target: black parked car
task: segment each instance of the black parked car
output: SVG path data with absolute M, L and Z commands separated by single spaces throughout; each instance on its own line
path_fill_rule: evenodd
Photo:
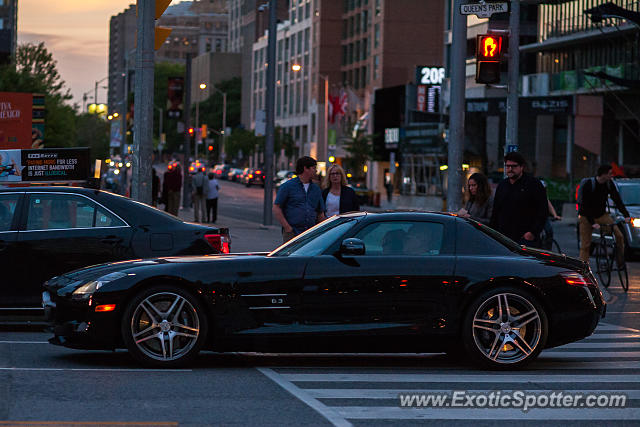
M 175 217 L 152 207 L 112 193 L 96 190 L 68 187 L 31 187 L 24 188 L 0 189 L 0 269 L 2 276 L 0 283 L 2 295 L 0 306 L 7 308 L 18 308 L 41 307 L 42 284 L 51 277 L 83 267 L 101 263 L 139 258 L 180 255 L 202 255 L 229 251 L 229 230 L 186 223 Z
M 474 360 L 492 368 L 517 368 L 535 359 L 543 348 L 561 345 L 591 335 L 606 307 L 587 263 L 563 255 L 524 248 L 482 224 L 447 214 L 406 212 L 370 214 L 354 213 L 332 217 L 268 254 L 245 254 L 218 256 L 163 258 L 107 264 L 77 271 L 49 280 L 43 297 L 49 319 L 53 322 L 54 336 L 49 342 L 73 348 L 104 349 L 126 347 L 132 356 L 145 364 L 166 367 L 184 364 L 204 348 L 219 351 L 330 352 L 437 352 L 466 353 Z
M 242 179 L 242 182 L 248 187 L 255 184 L 264 187 L 265 183 L 266 176 L 263 169 L 249 169 Z

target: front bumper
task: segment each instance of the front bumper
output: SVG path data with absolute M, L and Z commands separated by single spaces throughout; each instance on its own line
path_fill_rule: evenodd
M 80 349 L 113 349 L 121 347 L 119 329 L 119 316 L 116 312 L 96 313 L 92 310 L 94 305 L 87 302 L 72 301 L 58 296 L 54 293 L 47 290 L 43 292 L 42 303 L 46 319 L 54 336 L 48 340 L 51 344 Z

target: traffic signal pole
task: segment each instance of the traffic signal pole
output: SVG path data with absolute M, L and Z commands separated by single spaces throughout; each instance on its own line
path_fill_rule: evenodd
M 156 11 L 155 0 L 138 0 L 137 35 L 135 85 L 134 118 L 134 142 L 132 188 L 132 198 L 143 203 L 151 204 L 152 200 L 151 178 L 153 129 L 153 106 L 154 64 L 155 17 Z
M 190 53 L 186 53 L 185 87 L 184 130 L 184 164 L 182 165 L 183 181 L 183 208 L 189 208 L 191 204 L 191 199 L 190 182 L 190 178 L 188 170 L 189 166 L 189 160 L 191 156 L 191 137 L 189 133 L 189 129 L 191 126 L 191 84 L 192 54 Z
M 451 54 L 450 97 L 449 126 L 448 165 L 447 211 L 456 212 L 462 205 L 462 192 L 464 172 L 462 168 L 464 144 L 465 112 L 466 65 L 467 33 L 467 17 L 459 12 L 463 0 L 455 0 L 455 6 L 452 12 L 452 35 Z
M 518 95 L 519 77 L 519 62 L 520 58 L 519 51 L 520 27 L 520 0 L 512 0 L 510 3 L 510 23 L 508 69 L 508 89 L 507 100 L 506 123 L 506 143 L 505 152 L 518 150 L 518 129 L 519 99 Z

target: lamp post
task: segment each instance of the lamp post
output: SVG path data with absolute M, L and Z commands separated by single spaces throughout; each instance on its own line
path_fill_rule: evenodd
M 201 94 L 202 92 L 198 92 L 198 98 L 196 101 L 196 107 L 195 126 L 196 132 L 198 132 L 199 126 L 200 128 L 199 119 L 199 106 L 201 99 Z M 198 138 L 197 133 L 195 138 L 195 140 L 194 159 L 197 159 L 198 153 Z M 200 83 L 199 88 L 202 91 L 203 91 L 207 88 L 207 84 L 203 82 L 204 83 Z M 202 140 L 202 136 L 200 133 L 200 137 Z
M 329 90 L 329 79 L 328 75 L 318 73 L 318 77 L 324 81 L 324 105 L 323 134 L 322 145 L 319 144 L 318 149 L 316 154 L 318 158 L 323 160 L 328 157 L 328 112 Z M 294 63 L 291 67 L 292 72 L 298 72 L 302 70 L 302 65 Z
M 226 133 L 226 127 L 227 105 L 227 93 L 222 91 L 213 85 L 209 87 L 223 96 L 222 127 L 221 135 L 222 137 L 222 143 L 220 149 L 220 156 L 222 161 L 224 162 L 225 155 L 224 148 L 225 143 L 227 134 Z

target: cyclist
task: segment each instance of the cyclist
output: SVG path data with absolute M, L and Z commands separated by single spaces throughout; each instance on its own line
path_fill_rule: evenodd
M 607 203 L 609 196 L 613 200 L 619 210 L 623 213 L 626 222 L 630 222 L 630 215 L 623 203 L 615 186 L 611 181 L 613 177 L 612 170 L 612 166 L 605 164 L 598 168 L 596 177 L 586 178 L 581 181 L 578 195 L 579 213 L 580 253 L 580 258 L 584 261 L 588 262 L 592 237 L 592 229 L 599 229 L 601 225 L 611 225 L 615 223 L 607 210 Z M 613 231 L 616 239 L 618 265 L 623 265 L 624 261 L 624 240 L 621 232 L 617 227 L 613 227 Z

